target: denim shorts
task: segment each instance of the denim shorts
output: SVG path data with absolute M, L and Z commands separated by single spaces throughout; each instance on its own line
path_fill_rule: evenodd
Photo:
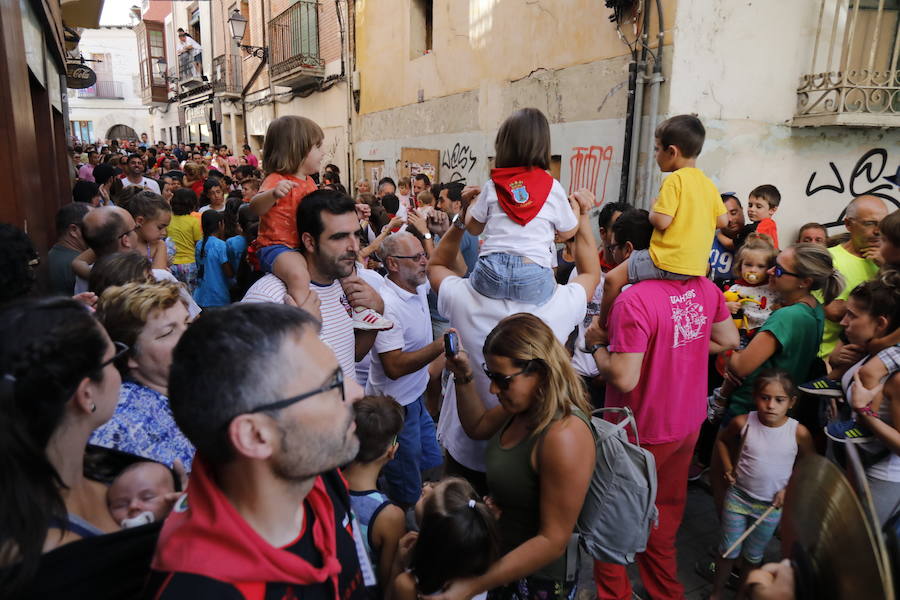
M 273 273 L 274 263 L 278 256 L 284 252 L 295 251 L 294 249 L 284 245 L 272 245 L 259 248 L 257 255 L 259 259 L 260 267 L 265 273 Z
M 654 263 L 647 249 L 634 251 L 627 260 L 628 264 L 627 270 L 628 278 L 628 282 L 632 284 L 642 281 L 649 280 L 673 280 L 680 281 L 690 279 L 694 276 L 674 273 L 661 269 Z
M 544 267 L 532 262 L 525 262 L 524 257 L 501 253 L 495 253 L 479 257 L 469 277 L 472 286 L 480 294 L 489 298 L 510 300 L 537 305 L 542 305 L 551 299 L 556 289 L 556 283 L 552 269 Z

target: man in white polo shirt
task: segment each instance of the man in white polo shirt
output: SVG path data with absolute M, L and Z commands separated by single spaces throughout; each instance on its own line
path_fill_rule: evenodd
M 384 472 L 390 498 L 402 506 L 413 505 L 421 495 L 421 472 L 442 464 L 442 454 L 437 442 L 434 423 L 424 405 L 424 395 L 429 378 L 428 365 L 443 352 L 443 339 L 433 340 L 426 294 L 428 289 L 426 278 L 427 256 L 420 241 L 409 232 L 398 232 L 388 237 L 382 244 L 381 255 L 388 273 L 381 291 L 385 307 L 385 317 L 395 323 L 392 329 L 378 333 L 373 349 L 371 366 L 366 389 L 367 394 L 392 396 L 405 410 L 404 428 L 399 435 L 399 449 L 394 459 L 385 466 Z

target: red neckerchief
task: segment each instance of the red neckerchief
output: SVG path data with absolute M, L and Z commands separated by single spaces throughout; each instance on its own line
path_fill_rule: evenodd
M 520 167 L 509 167 L 491 169 L 491 178 L 494 183 L 499 203 L 501 207 L 510 219 L 523 226 L 535 218 L 543 206 L 552 188 L 553 178 L 545 171 L 537 167 L 524 168 Z
M 387 213 L 387 214 L 389 221 L 394 219 L 396 216 L 396 214 Z M 398 232 L 400 230 L 400 226 L 391 229 L 391 232 L 394 233 Z
M 187 493 L 179 499 L 162 528 L 152 566 L 156 571 L 193 573 L 236 585 L 240 584 L 273 582 L 300 585 L 318 584 L 330 580 L 334 588 L 335 598 L 339 598 L 338 577 L 341 567 L 336 555 L 336 535 L 334 507 L 320 475 L 305 500 L 315 516 L 312 533 L 314 544 L 322 557 L 323 567 L 315 567 L 299 556 L 287 550 L 271 546 L 246 522 L 214 482 L 205 462 L 198 455 L 194 460 Z

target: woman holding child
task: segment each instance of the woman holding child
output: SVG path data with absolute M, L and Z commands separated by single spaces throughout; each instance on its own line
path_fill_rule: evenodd
M 0 491 L 0 568 L 19 563 L 18 571 L 0 573 L 0 596 L 11 597 L 36 574 L 42 554 L 72 541 L 119 530 L 106 506 L 106 485 L 87 479 L 83 474 L 85 448 L 92 431 L 110 419 L 118 401 L 121 378 L 113 363 L 128 348 L 113 344 L 104 329 L 82 305 L 72 299 L 50 298 L 7 305 L 0 313 L 0 445 L 0 471 L 4 476 Z
M 468 598 L 485 591 L 494 599 L 565 598 L 573 591 L 574 581 L 566 575 L 567 547 L 586 494 L 595 461 L 595 448 L 588 417 L 590 410 L 579 378 L 572 368 L 568 355 L 549 327 L 533 315 L 521 313 L 503 319 L 486 338 L 483 349 L 486 363 L 481 365 L 491 382 L 490 390 L 501 404 L 487 411 L 472 385 L 472 368 L 463 350 L 447 362 L 456 379 L 458 412 L 463 428 L 472 439 L 488 440 L 486 459 L 488 488 L 498 513 L 504 556 L 483 575 L 455 581 L 439 597 L 445 600 Z

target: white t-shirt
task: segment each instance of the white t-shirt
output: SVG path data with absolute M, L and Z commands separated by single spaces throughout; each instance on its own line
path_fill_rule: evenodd
M 584 319 L 577 326 L 578 331 L 575 343 L 574 353 L 571 362 L 576 372 L 581 376 L 593 378 L 599 374 L 599 370 L 592 355 L 579 351 L 585 346 L 585 331 L 590 325 L 592 315 L 599 313 L 599 308 L 602 301 L 603 287 L 605 275 L 601 273 L 601 278 L 599 283 L 595 290 L 590 302 Z M 578 275 L 577 268 L 573 268 L 568 279 L 569 284 Z
M 475 389 L 488 410 L 499 403 L 489 390 L 490 384 L 481 367 L 484 360 L 482 349 L 484 341 L 500 320 L 510 315 L 522 312 L 533 314 L 544 321 L 553 331 L 560 343 L 564 343 L 577 324 L 583 320 L 586 313 L 587 301 L 584 287 L 577 283 L 558 285 L 551 299 L 541 306 L 509 300 L 499 300 L 486 298 L 473 289 L 468 279 L 451 276 L 442 281 L 438 294 L 438 311 L 448 319 L 451 326 L 457 329 L 462 345 L 468 353 L 473 372 Z M 473 440 L 466 435 L 459 420 L 456 403 L 455 385 L 448 384 L 438 424 L 438 440 L 457 462 L 471 469 L 485 472 L 484 456 L 487 442 Z
M 412 403 L 424 393 L 429 379 L 427 366 L 393 380 L 385 374 L 379 354 L 399 349 L 406 353 L 418 350 L 433 342 L 433 337 L 427 299 L 428 284 L 419 285 L 415 294 L 408 292 L 386 277 L 381 292 L 385 307 L 384 317 L 395 323 L 393 329 L 378 332 L 371 354 L 372 359 L 366 391 L 369 395 L 389 395 L 402 406 Z
M 310 283 L 310 289 L 319 295 L 322 318 L 322 325 L 319 337 L 332 349 L 346 377 L 352 377 L 355 371 L 355 338 L 349 304 L 339 281 L 337 280 L 326 286 Z M 241 302 L 264 302 L 283 303 L 287 290 L 283 282 L 272 274 L 267 274 L 255 283 L 246 293 Z
M 385 278 L 376 271 L 366 268 L 357 262 L 356 271 L 358 275 L 378 293 L 381 294 L 381 290 L 385 282 Z M 355 368 L 357 381 L 361 387 L 366 388 L 372 360 L 372 351 L 370 350 L 360 361 L 356 362 Z
M 160 194 L 160 189 L 158 183 L 154 180 L 150 179 L 146 177 L 143 177 L 141 182 L 137 183 L 133 183 L 126 177 L 122 179 L 123 187 L 124 188 L 130 187 L 134 185 L 140 185 L 147 188 L 155 193 Z
M 479 256 L 502 253 L 524 257 L 545 268 L 552 268 L 556 247 L 554 241 L 556 232 L 570 231 L 578 225 L 578 218 L 571 209 L 564 189 L 558 181 L 554 180 L 548 197 L 537 215 L 523 227 L 508 217 L 499 203 L 493 181 L 489 180 L 483 187 L 481 192 L 475 202 L 468 210 L 469 214 L 478 221 L 485 224 Z

